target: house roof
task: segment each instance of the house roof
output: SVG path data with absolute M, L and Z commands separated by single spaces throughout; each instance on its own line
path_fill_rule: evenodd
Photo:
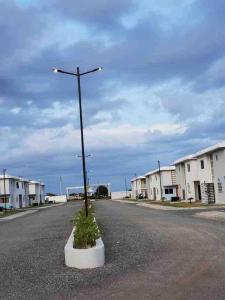
M 30 181 L 29 182 L 29 183 L 34 184 L 44 185 L 44 183 L 42 182 L 37 181 L 33 180 L 32 180 Z
M 5 179 L 12 179 L 25 182 L 29 182 L 29 180 L 21 177 L 9 175 L 10 174 L 6 174 L 5 177 Z M 1 174 L 0 177 L 0 179 L 4 179 L 4 175 Z
M 170 171 L 175 170 L 175 166 L 164 166 L 160 168 L 160 171 Z M 156 169 L 145 174 L 145 176 L 148 176 L 159 172 L 159 168 Z
M 174 165 L 185 162 L 191 160 L 195 160 L 196 158 L 194 154 L 189 154 L 191 155 L 188 155 L 177 160 L 173 162 Z
M 208 154 L 217 150 L 225 148 L 225 141 L 219 143 L 204 149 L 200 151 L 196 152 L 195 157 L 197 157 L 201 156 L 205 154 Z
M 145 176 L 137 176 L 139 177 L 135 177 L 131 179 L 131 182 L 134 181 L 142 179 L 145 179 Z

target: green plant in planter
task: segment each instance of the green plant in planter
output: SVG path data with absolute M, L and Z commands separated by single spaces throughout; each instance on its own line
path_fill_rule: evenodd
M 78 213 L 75 217 L 73 222 L 75 226 L 74 237 L 74 243 L 73 247 L 75 248 L 82 249 L 93 247 L 96 245 L 96 241 L 100 236 L 100 232 L 94 218 L 92 208 L 89 212 L 88 217 L 86 217 L 85 210 L 83 209 L 78 212 Z

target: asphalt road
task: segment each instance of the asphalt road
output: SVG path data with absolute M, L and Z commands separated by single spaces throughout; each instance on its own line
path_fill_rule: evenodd
M 78 270 L 65 267 L 63 249 L 73 226 L 69 221 L 82 203 L 70 203 L 62 206 L 46 209 L 34 214 L 6 222 L 0 222 L 0 299 L 121 299 L 184 299 L 225 300 L 225 223 L 216 221 L 200 219 L 193 217 L 194 212 L 163 211 L 140 207 L 130 204 L 117 203 L 110 201 L 98 201 L 96 204 L 97 220 L 103 232 L 103 238 L 106 250 L 106 265 L 102 268 L 91 270 Z

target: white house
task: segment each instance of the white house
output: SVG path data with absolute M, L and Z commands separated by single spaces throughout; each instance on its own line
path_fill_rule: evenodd
M 176 168 L 176 172 L 178 187 L 178 194 L 180 198 L 184 200 L 192 197 L 196 201 L 200 201 L 203 203 L 225 203 L 225 141 L 202 150 L 196 153 L 180 159 L 174 162 Z
M 29 184 L 29 198 L 31 205 L 37 205 L 41 204 L 45 202 L 45 187 L 44 183 L 37 181 L 30 181 Z
M 225 203 L 225 142 L 222 142 L 215 145 L 202 150 L 196 153 L 195 156 L 197 160 L 198 172 L 198 177 L 200 186 L 201 194 L 201 199 L 203 203 L 215 203 L 219 204 L 221 203 Z
M 24 207 L 29 206 L 29 180 L 19 177 L 9 175 L 5 175 L 5 181 L 3 175 L 0 175 L 0 203 L 5 203 L 5 195 L 6 197 L 6 203 L 11 205 L 15 208 L 20 208 Z
M 131 196 L 132 198 L 147 197 L 146 179 L 146 177 L 144 176 L 139 176 L 132 179 L 131 180 L 131 191 L 132 189 Z
M 145 174 L 146 179 L 146 183 L 148 198 L 152 200 L 159 200 L 163 199 L 167 200 L 171 200 L 172 197 L 177 197 L 177 188 L 176 177 L 175 166 L 164 166 L 166 167 L 161 167 L 160 170 L 158 169 L 151 171 Z
M 176 177 L 178 188 L 178 196 L 180 200 L 184 200 L 192 198 L 194 200 L 200 201 L 201 199 L 201 195 L 200 184 L 198 174 L 199 174 L 198 169 L 198 163 L 197 159 L 194 154 L 192 154 L 175 161 L 174 164 L 176 168 Z

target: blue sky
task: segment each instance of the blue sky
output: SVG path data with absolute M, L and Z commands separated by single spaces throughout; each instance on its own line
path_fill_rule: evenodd
M 137 1 L 127 0 L 59 1 L 0 0 L 1 9 L 0 20 L 1 45 L 0 52 L 0 131 L 1 135 L 0 150 L 0 165 L 11 174 L 46 180 L 47 191 L 59 192 L 59 176 L 62 176 L 64 186 L 78 185 L 82 184 L 81 169 L 81 160 L 75 157 L 80 151 L 80 140 L 76 81 L 72 78 L 52 73 L 51 68 L 56 67 L 72 71 L 79 65 L 83 71 L 103 65 L 103 72 L 94 73 L 82 79 L 82 87 L 85 131 L 86 153 L 93 156 L 87 160 L 87 167 L 90 172 L 91 182 L 111 182 L 113 190 L 123 190 L 125 177 L 129 180 L 136 173 L 140 175 L 156 167 L 158 158 L 164 164 L 170 164 L 179 157 L 196 151 L 225 139 L 225 103 L 224 99 L 225 65 L 225 1 L 179 0 L 158 1 L 142 0 Z

